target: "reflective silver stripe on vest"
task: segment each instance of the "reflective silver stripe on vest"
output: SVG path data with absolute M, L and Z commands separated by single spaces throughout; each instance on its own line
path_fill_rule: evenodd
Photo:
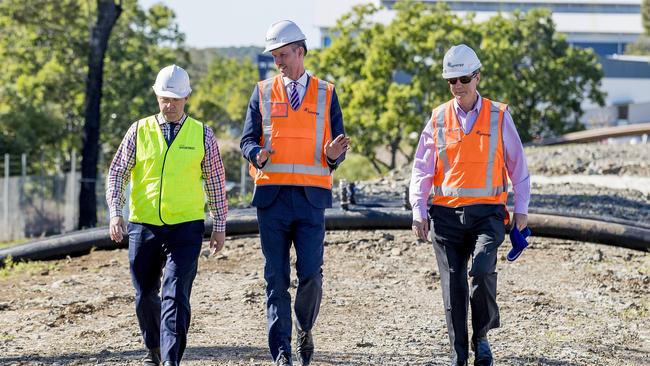
M 437 141 L 436 140 L 438 154 L 438 158 L 442 161 L 444 174 L 446 174 L 450 169 L 450 165 L 448 157 L 446 152 L 445 129 L 444 119 L 446 110 L 447 104 L 443 104 L 437 108 L 436 117 Z
M 315 165 L 289 164 L 273 164 L 271 155 L 268 159 L 262 171 L 266 172 L 308 174 L 322 176 L 330 176 L 330 171 L 329 167 L 322 167 L 322 162 L 321 155 L 323 152 L 323 137 L 325 126 L 325 114 L 327 90 L 327 82 L 320 80 L 318 82 L 318 89 L 316 113 L 316 126 L 314 158 Z M 264 148 L 270 150 L 272 137 L 271 112 L 271 95 L 274 79 L 268 79 L 263 82 L 262 91 L 262 119 L 264 139 L 265 143 Z
M 433 191 L 434 195 L 439 196 L 464 197 L 476 197 L 495 196 L 499 194 L 504 192 L 504 187 L 500 186 L 491 188 L 462 188 L 442 186 L 434 186 Z
M 499 111 L 499 107 L 498 103 L 492 102 L 490 106 L 490 131 L 488 151 L 488 161 L 486 174 L 485 187 L 492 187 L 494 178 L 493 175 L 494 164 L 494 160 L 498 143 L 498 131 Z
M 265 141 L 264 148 L 270 151 L 271 147 L 271 94 L 273 82 L 274 79 L 268 79 L 263 81 L 262 94 L 262 117 L 264 140 Z M 270 163 L 271 156 L 267 163 Z
M 492 152 L 491 161 L 493 161 L 495 156 L 499 137 L 503 142 L 503 135 L 499 133 L 499 122 L 503 121 L 499 119 L 502 114 L 500 108 L 502 104 L 498 102 L 491 101 L 491 119 L 490 134 L 491 132 L 490 141 L 490 146 L 494 146 Z M 502 192 L 508 192 L 508 182 L 505 171 L 503 168 L 502 175 Z M 505 154 L 505 146 L 502 144 L 502 150 Z M 492 185 L 492 181 L 490 181 L 488 187 Z M 503 156 L 504 162 L 505 160 L 505 155 Z M 505 163 L 504 164 L 505 169 Z
M 462 197 L 477 197 L 496 196 L 507 191 L 508 188 L 507 181 L 504 176 L 503 185 L 497 187 L 493 187 L 493 177 L 494 163 L 496 152 L 498 146 L 499 132 L 499 115 L 500 117 L 499 103 L 495 102 L 491 102 L 490 109 L 490 131 L 488 151 L 488 160 L 486 170 L 485 188 L 464 188 L 441 186 L 434 186 L 432 191 L 434 195 L 439 196 Z M 441 124 L 444 129 L 444 116 L 440 123 L 440 118 L 437 119 L 437 126 Z M 440 127 L 438 133 L 438 138 L 444 140 L 444 131 L 441 138 Z M 446 159 L 446 152 L 443 151 L 438 154 L 442 157 L 444 152 Z M 445 168 L 445 175 L 449 171 Z
M 324 176 L 329 176 L 330 172 L 329 167 L 315 166 L 295 164 L 268 164 L 262 169 L 264 172 L 285 173 L 291 173 L 306 174 Z
M 324 124 L 325 110 L 327 87 L 327 83 L 322 80 L 318 80 L 318 93 L 317 97 L 316 118 L 316 128 L 315 141 L 316 141 L 314 153 L 314 161 L 317 166 L 321 166 L 321 158 L 323 151 Z M 331 139 L 331 135 L 329 138 Z

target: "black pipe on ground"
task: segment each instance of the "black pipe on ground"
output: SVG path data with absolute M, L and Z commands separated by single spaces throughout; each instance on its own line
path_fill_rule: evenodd
M 620 220 L 612 222 L 564 216 L 531 213 L 527 221 L 533 233 L 532 243 L 535 237 L 547 237 L 609 245 L 650 252 L 650 229 Z M 107 226 L 46 238 L 0 250 L 0 265 L 9 255 L 14 260 L 45 260 L 85 254 L 93 249 L 109 249 L 127 247 L 127 238 L 120 243 L 115 243 L 110 240 Z M 365 208 L 354 207 L 347 211 L 336 209 L 326 210 L 326 230 L 369 230 L 392 229 L 410 229 L 412 221 L 411 211 L 394 208 Z M 242 210 L 228 218 L 226 231 L 228 236 L 258 233 L 256 217 L 253 210 Z M 212 222 L 206 221 L 205 237 L 209 237 L 212 230 Z

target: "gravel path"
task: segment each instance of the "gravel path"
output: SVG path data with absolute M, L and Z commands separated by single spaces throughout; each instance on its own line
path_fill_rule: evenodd
M 590 175 L 620 175 L 650 177 L 650 144 L 595 144 L 576 144 L 555 146 L 533 147 L 527 147 L 525 151 L 529 168 L 532 174 L 549 176 L 579 174 Z
M 650 256 L 646 253 L 582 243 L 537 238 L 515 263 L 508 263 L 503 259 L 510 243 L 503 244 L 498 267 L 500 283 L 498 296 L 503 326 L 490 334 L 497 365 L 641 365 L 650 362 L 650 302 L 647 295 L 650 290 Z M 343 232 L 328 232 L 325 268 L 325 295 L 315 334 L 318 348 L 315 365 L 446 365 L 448 344 L 435 258 L 430 244 L 416 242 L 408 231 L 389 231 Z M 126 250 L 94 252 L 87 256 L 54 262 L 52 269 L 33 274 L 16 274 L 0 281 L 0 365 L 138 365 L 142 346 L 133 309 Z M 228 239 L 222 255 L 217 259 L 202 259 L 192 299 L 194 316 L 184 365 L 269 365 L 265 337 L 263 262 L 257 236 Z
M 500 249 L 498 302 L 501 308 L 502 327 L 489 333 L 497 365 L 650 365 L 650 253 L 557 239 L 533 238 L 530 246 L 514 264 L 504 259 L 510 245 L 508 239 Z M 418 243 L 409 231 L 340 231 L 327 233 L 324 300 L 315 332 L 317 351 L 314 365 L 447 365 L 448 344 L 437 269 L 431 243 Z M 29 270 L 15 270 L 0 279 L 0 365 L 140 365 L 142 346 L 134 311 L 126 250 L 96 251 L 86 256 L 32 265 Z M 192 298 L 193 317 L 184 365 L 270 365 L 266 347 L 264 300 L 263 260 L 257 236 L 227 238 L 226 247 L 218 258 L 201 258 Z M 649 198 L 636 190 L 614 190 L 583 184 L 533 185 L 532 208 L 562 208 L 568 212 L 644 222 L 650 222 Z M 400 201 L 407 174 L 394 173 L 385 179 L 358 184 L 360 202 L 372 193 L 394 203 Z M 570 151 L 578 155 L 590 150 L 597 159 L 609 156 L 600 145 L 583 146 Z M 642 159 L 625 174 L 648 177 Z M 552 168 L 560 175 L 578 173 L 562 168 Z M 533 156 L 530 166 L 535 175 L 540 169 Z M 565 155 L 561 167 L 571 165 Z M 637 149 L 641 157 L 649 149 Z M 536 148 L 534 154 L 548 154 Z M 622 160 L 612 155 L 610 160 Z
M 587 216 L 607 220 L 608 217 L 642 223 L 650 225 L 650 194 L 646 193 L 650 184 L 650 144 L 622 145 L 582 144 L 574 145 L 525 148 L 529 169 L 532 176 L 530 209 L 534 212 L 560 211 L 568 215 Z M 397 171 L 392 171 L 386 176 L 376 180 L 356 184 L 356 197 L 359 204 L 375 204 L 378 200 L 385 205 L 403 205 L 405 190 L 409 183 L 410 175 L 410 166 Z M 510 192 L 508 204 L 512 206 L 512 192 Z M 548 179 L 534 179 L 543 175 Z M 598 181 L 599 184 L 590 184 L 589 181 Z M 584 178 L 581 183 L 579 179 L 581 174 Z M 619 182 L 614 182 L 617 177 L 621 178 Z M 544 180 L 544 184 L 536 183 Z

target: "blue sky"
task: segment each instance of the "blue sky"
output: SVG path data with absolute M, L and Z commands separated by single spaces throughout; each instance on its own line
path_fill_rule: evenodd
M 319 31 L 313 24 L 313 2 L 308 0 L 245 0 L 223 1 L 209 0 L 137 0 L 143 8 L 148 8 L 153 4 L 161 2 L 175 11 L 180 29 L 186 36 L 186 45 L 194 47 L 213 47 L 263 45 L 266 31 L 270 24 L 278 20 L 289 19 L 297 23 L 306 35 L 308 48 L 313 48 L 319 45 Z

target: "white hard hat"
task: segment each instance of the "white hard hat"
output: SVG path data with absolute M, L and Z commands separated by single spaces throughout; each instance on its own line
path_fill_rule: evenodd
M 305 40 L 305 36 L 297 25 L 291 21 L 287 20 L 282 20 L 271 25 L 267 31 L 265 40 L 266 44 L 265 52 L 269 52 L 294 42 Z
M 152 87 L 156 95 L 161 97 L 182 98 L 187 97 L 191 92 L 190 81 L 188 73 L 182 68 L 176 65 L 169 65 L 160 70 Z
M 444 56 L 443 63 L 443 69 L 442 78 L 447 79 L 469 75 L 480 68 L 481 64 L 475 52 L 471 48 L 464 44 L 460 44 L 451 47 Z

